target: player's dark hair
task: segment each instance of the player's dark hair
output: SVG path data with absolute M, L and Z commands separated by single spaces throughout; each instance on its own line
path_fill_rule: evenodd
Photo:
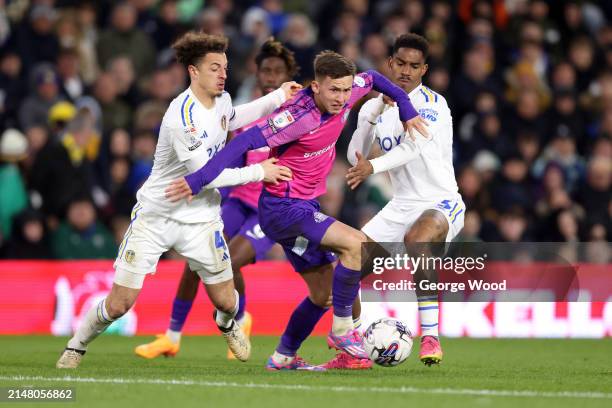
M 429 50 L 429 43 L 424 37 L 417 34 L 411 33 L 403 34 L 398 37 L 394 43 L 392 50 L 393 54 L 397 53 L 400 48 L 408 48 L 415 49 L 421 51 L 423 55 L 425 60 L 428 58 Z
M 320 52 L 315 58 L 314 65 L 315 78 L 320 80 L 327 76 L 333 79 L 341 78 L 347 76 L 354 76 L 356 73 L 356 66 L 351 60 L 333 51 L 328 50 Z
M 299 68 L 295 59 L 294 53 L 287 48 L 283 46 L 281 42 L 274 40 L 274 38 L 270 38 L 262 45 L 259 52 L 255 58 L 256 64 L 258 68 L 265 59 L 275 57 L 282 59 L 287 67 L 289 77 L 292 78 L 297 74 Z
M 192 31 L 185 34 L 176 41 L 172 46 L 176 54 L 177 61 L 187 67 L 190 65 L 196 65 L 209 53 L 225 53 L 228 46 L 228 39 L 223 36 L 211 35 Z

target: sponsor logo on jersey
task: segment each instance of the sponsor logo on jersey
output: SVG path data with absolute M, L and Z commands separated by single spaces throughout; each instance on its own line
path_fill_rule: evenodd
M 318 151 L 314 152 L 306 152 L 303 157 L 306 158 L 314 157 L 319 156 L 331 150 L 335 145 L 335 143 L 331 144 Z
M 189 151 L 192 151 L 196 149 L 200 146 L 202 145 L 202 141 L 197 139 L 196 138 L 193 133 L 190 133 L 189 135 L 189 139 L 190 145 L 188 148 Z
M 221 126 L 224 131 L 227 130 L 227 120 L 226 115 L 223 115 L 221 119 Z
M 366 84 L 364 78 L 359 76 L 355 76 L 354 79 L 354 83 L 358 86 L 364 88 Z
M 285 127 L 294 122 L 295 120 L 291 114 L 288 110 L 286 110 L 278 114 L 271 119 L 270 124 L 276 132 L 277 131 Z
M 419 110 L 419 115 L 425 119 L 431 121 L 431 122 L 435 122 L 437 121 L 438 113 L 436 110 L 429 108 L 423 108 Z

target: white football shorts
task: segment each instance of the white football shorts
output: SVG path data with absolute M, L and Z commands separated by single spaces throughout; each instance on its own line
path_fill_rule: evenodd
M 141 204 L 137 203 L 132 213 L 132 219 L 118 252 L 114 265 L 116 271 L 115 278 L 115 283 L 137 289 L 141 288 L 145 275 L 156 271 L 157 264 L 162 254 L 172 248 L 187 259 L 191 270 L 197 273 L 205 284 L 212 284 L 224 282 L 233 278 L 229 251 L 223 235 L 223 224 L 220 218 L 214 221 L 203 223 L 181 223 L 175 220 L 149 213 L 143 213 Z
M 406 234 L 424 211 L 432 209 L 439 211 L 446 217 L 449 227 L 446 239 L 446 243 L 452 241 L 462 229 L 464 224 L 465 206 L 460 196 L 455 198 L 420 204 L 408 203 L 403 203 L 396 200 L 392 200 L 362 228 L 362 232 L 376 242 L 403 242 Z

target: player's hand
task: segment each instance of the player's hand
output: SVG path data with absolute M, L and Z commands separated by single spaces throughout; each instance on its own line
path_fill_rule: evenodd
M 373 167 L 369 160 L 363 157 L 360 152 L 356 152 L 357 162 L 355 166 L 349 169 L 346 176 L 349 187 L 353 190 L 358 187 L 361 182 L 365 180 L 369 175 L 373 174 Z
M 291 170 L 287 167 L 283 166 L 279 166 L 275 164 L 279 160 L 276 158 L 270 158 L 260 163 L 264 171 L 264 182 L 271 184 L 277 184 L 282 181 L 288 181 L 292 179 L 292 174 Z
M 285 100 L 289 100 L 299 92 L 303 87 L 298 83 L 294 81 L 290 81 L 282 84 L 280 88 L 284 90 L 285 96 Z
M 403 123 L 404 129 L 407 133 L 410 138 L 413 142 L 416 141 L 416 131 L 425 138 L 429 140 L 429 133 L 427 130 L 428 125 L 426 121 L 419 114 L 417 116 Z
M 382 100 L 384 104 L 382 108 L 386 107 L 384 105 L 391 107 L 395 106 L 395 101 L 391 98 L 388 96 L 383 94 L 382 96 Z
M 185 178 L 175 179 L 166 189 L 165 192 L 165 197 L 172 202 L 176 202 L 182 199 L 186 198 L 189 204 L 193 199 L 193 197 L 191 189 Z

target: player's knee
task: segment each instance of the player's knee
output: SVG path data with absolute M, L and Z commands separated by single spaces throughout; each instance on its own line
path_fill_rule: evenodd
M 234 311 L 236 304 L 235 298 L 231 297 L 232 298 L 219 299 L 215 299 L 214 304 L 215 308 L 221 312 L 230 313 L 234 312 Z
M 367 237 L 363 232 L 355 230 L 351 234 L 346 241 L 345 254 L 353 258 L 361 258 L 362 244 L 367 242 Z
M 110 299 L 112 300 L 107 299 L 106 304 L 107 311 L 109 316 L 113 319 L 117 319 L 121 317 L 127 313 L 133 304 L 133 302 L 131 302 L 127 299 Z
M 327 308 L 331 307 L 331 290 L 326 288 L 327 289 L 320 289 L 310 292 L 309 297 L 313 304 L 323 308 Z

